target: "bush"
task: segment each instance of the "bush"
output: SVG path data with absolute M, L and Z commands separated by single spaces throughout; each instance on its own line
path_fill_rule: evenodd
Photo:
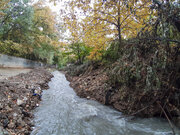
M 0 53 L 7 54 L 7 55 L 11 55 L 19 57 L 23 57 L 24 56 L 28 53 L 27 49 L 23 48 L 23 45 L 16 43 L 10 40 L 6 40 L 4 41 L 0 41 Z
M 75 59 L 77 60 L 77 64 L 81 64 L 85 61 L 87 56 L 89 55 L 91 50 L 92 50 L 92 48 L 85 45 L 85 43 L 79 42 L 72 44 L 70 46 L 71 51 L 69 53 L 70 55 L 74 55 Z
M 89 67 L 90 67 L 91 63 L 89 62 L 79 65 L 71 64 L 68 66 L 67 66 L 65 70 L 66 70 L 68 75 L 74 76 L 78 76 L 86 72 Z
M 119 44 L 118 46 L 119 42 L 117 40 L 116 42 L 112 42 L 109 47 L 109 49 L 108 47 L 106 51 L 105 49 L 102 53 L 102 59 L 106 61 L 111 61 L 111 62 L 115 61 L 119 58 L 118 53 L 118 48 Z
M 171 52 L 167 52 L 166 47 L 165 45 L 159 44 L 152 44 L 151 46 L 148 44 L 144 44 L 142 41 L 140 44 L 128 45 L 123 48 L 123 52 L 124 52 L 118 60 L 113 64 L 114 65 L 109 67 L 108 73 L 111 79 L 110 78 L 110 83 L 114 85 L 118 85 L 120 86 L 124 85 L 130 87 L 132 87 L 139 90 L 143 90 L 147 91 L 152 90 L 162 90 L 169 81 L 170 78 L 168 78 L 172 72 L 172 71 L 177 73 L 174 74 L 178 74 L 176 70 L 173 69 L 178 68 L 175 61 L 174 61 L 176 58 L 175 54 L 176 49 L 171 49 Z

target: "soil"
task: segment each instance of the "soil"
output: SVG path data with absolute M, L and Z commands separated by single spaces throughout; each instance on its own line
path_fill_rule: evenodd
M 33 116 L 32 111 L 33 110 L 38 106 L 41 99 L 41 94 L 43 89 L 48 89 L 48 83 L 52 77 L 51 73 L 49 72 L 45 69 L 33 69 L 31 72 L 27 73 L 23 73 L 13 77 L 7 78 L 3 80 L 0 81 L 0 133 L 3 134 L 3 130 L 4 130 L 8 131 L 10 135 L 28 135 L 31 133 L 33 125 L 32 120 Z
M 88 73 L 90 74 L 85 74 L 78 76 L 71 76 L 67 74 L 66 75 L 67 80 L 70 81 L 70 86 L 74 89 L 78 96 L 83 97 L 81 98 L 86 98 L 96 100 L 102 103 L 102 104 L 106 104 L 106 98 L 105 100 L 106 95 L 106 91 L 112 88 L 105 82 L 108 80 L 108 76 L 103 72 L 102 71 L 101 69 L 97 69 L 92 71 Z

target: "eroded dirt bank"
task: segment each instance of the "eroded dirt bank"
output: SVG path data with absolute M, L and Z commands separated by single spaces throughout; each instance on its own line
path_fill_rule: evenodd
M 175 91 L 170 92 L 158 91 L 148 91 L 150 92 L 144 91 L 145 92 L 133 88 L 122 86 L 117 86 L 115 87 L 109 84 L 108 82 L 110 78 L 108 76 L 103 67 L 98 68 L 93 70 L 87 71 L 83 73 L 78 75 L 70 75 L 67 71 L 66 75 L 66 79 L 70 81 L 70 86 L 76 91 L 77 95 L 83 98 L 92 99 L 101 102 L 102 104 L 109 105 L 129 116 L 152 117 L 156 116 L 161 117 L 165 117 L 163 111 L 161 107 L 162 106 L 164 110 L 169 113 L 167 114 L 169 117 L 174 123 L 174 124 L 180 127 L 180 113 L 178 108 L 174 105 L 172 101 L 168 101 L 166 100 L 170 98 L 169 97 L 174 95 Z
M 87 73 L 89 74 L 85 74 L 78 76 L 72 76 L 68 74 L 66 74 L 66 77 L 69 82 L 70 80 L 70 86 L 74 89 L 78 96 L 82 97 L 83 98 L 87 98 L 96 100 L 104 104 L 106 104 L 106 98 L 105 100 L 106 92 L 107 90 L 111 88 L 106 82 L 108 80 L 108 76 L 100 69 Z
M 33 125 L 32 121 L 31 121 L 33 117 L 32 110 L 36 108 L 37 107 L 40 100 L 40 96 L 43 89 L 48 89 L 48 83 L 52 77 L 51 73 L 44 69 L 34 69 L 30 72 L 25 74 L 23 73 L 13 77 L 3 80 L 0 81 L 0 135 L 1 133 L 3 135 L 1 128 L 3 128 L 7 131 L 8 131 L 10 135 L 26 135 L 30 134 Z

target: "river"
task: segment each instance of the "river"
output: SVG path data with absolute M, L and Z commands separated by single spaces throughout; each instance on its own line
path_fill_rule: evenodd
M 145 119 L 139 118 L 133 119 L 125 118 L 117 119 L 123 115 L 112 108 L 103 105 L 95 101 L 79 98 L 70 86 L 68 82 L 63 74 L 57 71 L 53 72 L 54 77 L 52 79 L 49 83 L 49 89 L 43 92 L 42 100 L 40 105 L 34 112 L 35 116 L 34 120 L 35 126 L 33 131 L 31 135 L 171 135 L 172 132 L 167 121 L 165 119 L 153 118 L 143 118 Z M 180 135 L 180 131 L 176 128 L 175 129 L 177 135 Z

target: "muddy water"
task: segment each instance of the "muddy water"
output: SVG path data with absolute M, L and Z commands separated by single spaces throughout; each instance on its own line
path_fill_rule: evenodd
M 35 121 L 35 126 L 34 130 L 31 135 L 171 135 L 171 130 L 166 120 L 153 118 L 149 119 L 138 119 L 132 120 L 123 118 L 119 119 L 117 118 L 123 115 L 115 110 L 106 106 L 102 105 L 97 102 L 89 100 L 79 98 L 75 93 L 72 88 L 69 87 L 69 83 L 63 74 L 57 71 L 53 72 L 54 76 L 49 84 L 50 90 L 44 91 L 40 107 L 36 109 L 35 114 L 34 123 Z M 179 130 L 175 129 L 177 134 L 178 135 L 180 134 Z
M 10 77 L 15 76 L 21 73 L 27 73 L 31 71 L 31 69 L 16 68 L 15 68 L 0 68 L 0 80 Z

